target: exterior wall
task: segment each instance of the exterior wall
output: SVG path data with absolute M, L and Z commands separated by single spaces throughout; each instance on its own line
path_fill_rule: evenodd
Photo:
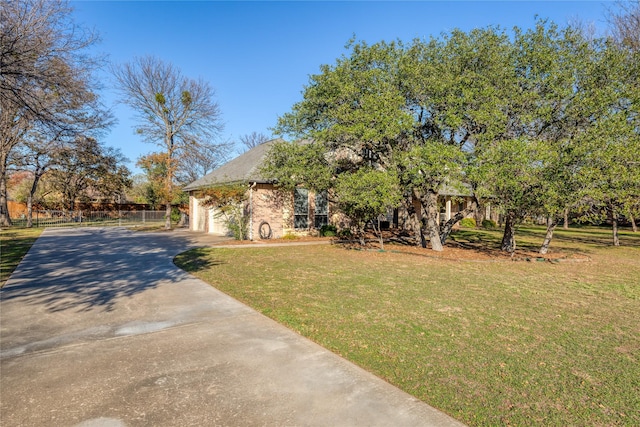
M 196 231 L 203 232 L 207 229 L 205 228 L 207 219 L 206 216 L 206 209 L 201 205 L 200 200 L 192 195 L 191 194 L 189 198 L 190 206 L 190 220 L 189 225 L 190 231 Z
M 250 212 L 252 219 L 250 238 L 254 240 L 260 240 L 260 225 L 266 222 L 269 226 L 272 234 L 271 238 L 280 238 L 288 234 L 305 235 L 314 230 L 315 218 L 315 193 L 309 191 L 308 196 L 308 223 L 309 227 L 305 229 L 294 229 L 293 193 L 284 193 L 277 190 L 270 184 L 256 184 L 250 191 Z M 330 203 L 328 215 L 329 222 L 333 224 L 333 218 L 332 216 L 334 207 Z M 268 227 L 263 226 L 263 233 L 268 231 Z
M 451 196 L 440 196 L 438 200 L 440 207 L 440 213 L 439 222 L 445 222 L 451 219 L 455 215 L 459 212 L 471 206 L 473 200 L 469 197 Z M 475 217 L 473 212 L 465 216 L 469 218 Z
M 190 231 L 203 232 L 219 235 L 228 235 L 228 230 L 221 219 L 216 217 L 216 213 L 214 208 L 209 208 L 202 205 L 201 200 L 191 194 L 189 198 L 190 216 L 189 227 Z
M 263 234 L 271 230 L 271 238 L 281 238 L 288 234 L 305 235 L 315 231 L 315 193 L 308 191 L 308 221 L 309 227 L 305 229 L 294 229 L 293 194 L 276 190 L 272 184 L 256 184 L 248 189 L 249 194 L 246 210 L 251 219 L 249 226 L 249 238 L 253 240 L 261 240 L 260 231 L 262 225 Z M 222 219 L 216 217 L 214 209 L 203 207 L 199 199 L 190 194 L 190 207 L 191 211 L 190 226 L 190 231 L 199 231 L 219 235 L 228 235 L 229 233 Z M 438 201 L 441 206 L 440 215 L 440 221 L 446 221 L 458 212 L 471 204 L 471 197 L 461 197 L 441 196 Z M 328 222 L 341 229 L 349 227 L 349 220 L 342 213 L 338 212 L 333 203 L 329 203 Z M 399 208 L 397 214 L 399 226 L 404 228 L 412 222 L 405 209 Z M 492 218 L 497 216 L 497 210 L 487 207 L 481 207 L 482 213 L 489 214 Z M 418 200 L 413 199 L 414 207 L 418 211 L 423 210 Z M 387 215 L 387 220 L 393 220 L 393 215 Z M 474 217 L 473 212 L 467 217 Z
M 248 195 L 244 212 L 250 217 L 248 238 L 252 240 L 261 240 L 260 234 L 261 228 L 265 238 L 281 238 L 288 234 L 305 235 L 315 231 L 315 220 L 316 206 L 315 193 L 308 191 L 308 206 L 307 217 L 308 227 L 303 229 L 294 229 L 294 192 L 283 192 L 278 190 L 271 184 L 255 184 L 247 187 Z M 229 231 L 225 225 L 224 220 L 216 215 L 215 209 L 205 208 L 202 204 L 202 200 L 195 196 L 196 192 L 191 192 L 190 197 L 190 230 L 204 232 L 219 235 L 229 235 Z M 335 206 L 330 203 L 328 207 L 328 217 L 329 223 L 334 223 Z M 270 230 L 270 237 L 267 236 Z
M 215 233 L 215 229 L 214 224 L 215 226 L 214 217 L 215 209 L 207 209 L 206 213 L 207 217 L 206 226 L 207 233 Z
M 286 212 L 291 210 L 289 206 L 293 204 L 292 195 L 279 192 L 270 184 L 257 184 L 250 189 L 249 205 L 249 213 L 252 218 L 250 226 L 250 237 L 254 240 L 260 240 L 260 225 L 264 223 L 268 224 L 268 226 L 263 226 L 264 233 L 268 233 L 269 226 L 272 232 L 271 238 L 280 238 L 284 236 L 287 230 L 292 226 L 288 224 Z
M 208 227 L 208 233 L 219 235 L 230 235 L 230 233 L 222 218 L 218 214 L 218 210 L 213 208 L 209 210 Z

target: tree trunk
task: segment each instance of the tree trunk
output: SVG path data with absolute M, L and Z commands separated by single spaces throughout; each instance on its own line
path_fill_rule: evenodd
M 3 149 L 1 154 L 0 152 L 0 226 L 11 226 L 11 221 L 8 209 L 7 184 L 7 169 L 8 153 L 5 153 Z
M 635 218 L 633 215 L 630 215 L 629 218 L 630 221 L 632 226 L 632 230 L 635 234 L 636 233 L 638 232 L 638 228 L 636 223 Z
M 171 202 L 167 200 L 165 210 L 165 229 L 170 231 L 171 227 L 171 213 L 172 209 Z
M 380 225 L 379 220 L 372 220 L 372 224 L 375 234 L 378 236 L 381 250 L 384 250 L 384 246 L 382 233 Z
M 615 209 L 616 208 L 613 208 L 611 214 L 612 212 L 612 225 L 613 241 L 613 245 L 616 246 L 620 246 L 619 238 L 618 233 L 618 215 Z
M 33 183 L 27 198 L 27 219 L 26 228 L 33 228 L 33 208 L 32 210 L 33 202 L 33 198 L 37 189 L 38 184 L 40 179 L 42 175 L 39 170 L 36 170 Z
M 553 235 L 553 233 L 557 225 L 557 220 L 556 222 L 555 218 L 550 218 L 550 221 L 548 221 L 547 229 L 546 233 L 545 238 L 539 252 L 541 254 L 547 254 Z
M 418 202 L 420 199 L 419 195 L 415 189 L 413 195 L 413 196 L 408 198 L 407 205 L 407 211 L 411 222 L 410 227 L 414 233 L 416 245 L 421 247 L 426 248 L 427 245 L 422 228 L 422 217 L 420 209 L 416 209 L 413 202 L 415 198 Z
M 475 206 L 474 215 L 473 215 L 476 222 L 476 228 L 481 228 L 483 221 L 488 218 L 485 218 L 485 210 L 481 208 L 474 195 L 472 207 L 473 206 Z
M 442 251 L 443 249 L 442 243 L 440 238 L 439 215 L 438 207 L 437 205 L 438 193 L 432 190 L 427 190 L 426 194 L 421 197 L 421 203 L 426 213 L 426 229 L 432 251 Z
M 566 208 L 564 210 L 564 219 L 563 228 L 564 230 L 568 230 L 569 228 L 569 210 L 570 209 Z
M 442 245 L 444 245 L 450 234 L 454 225 L 471 213 L 477 212 L 478 208 L 477 200 L 474 196 L 471 206 L 459 212 L 446 222 L 443 226 L 440 232 L 440 240 Z
M 516 248 L 515 235 L 515 216 L 512 212 L 508 212 L 505 217 L 505 225 L 503 237 L 501 245 L 501 250 L 510 253 L 514 253 Z
M 27 217 L 26 228 L 32 228 L 33 226 L 33 216 L 32 201 L 33 197 L 30 193 L 27 198 Z
M 173 194 L 173 173 L 174 171 L 173 166 L 174 144 L 173 123 L 170 122 L 167 124 L 165 141 L 167 148 L 167 162 L 166 166 L 167 168 L 165 184 L 166 188 L 166 209 L 165 230 L 171 230 L 171 201 Z

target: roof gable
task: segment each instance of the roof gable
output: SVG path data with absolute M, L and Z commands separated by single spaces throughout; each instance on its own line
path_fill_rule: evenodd
M 190 191 L 218 184 L 223 184 L 241 182 L 257 182 L 262 183 L 272 181 L 265 178 L 260 175 L 260 168 L 266 157 L 271 147 L 282 139 L 274 139 L 259 145 L 251 149 L 221 166 L 210 173 L 184 187 L 184 191 Z

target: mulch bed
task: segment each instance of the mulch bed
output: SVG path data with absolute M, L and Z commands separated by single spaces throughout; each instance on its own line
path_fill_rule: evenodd
M 402 253 L 432 258 L 458 261 L 496 262 L 500 261 L 525 262 L 581 262 L 590 261 L 589 257 L 583 254 L 562 252 L 558 250 L 551 249 L 549 253 L 542 255 L 537 252 L 525 249 L 518 249 L 512 254 L 501 251 L 497 248 L 491 248 L 481 243 L 462 243 L 451 240 L 445 244 L 443 252 L 439 252 L 413 245 L 410 236 L 399 236 L 395 233 L 387 232 L 383 235 L 385 239 L 384 252 Z M 230 240 L 219 243 L 221 245 L 268 245 L 273 244 L 326 241 L 332 244 L 341 246 L 346 249 L 375 252 L 382 252 L 377 237 L 371 234 L 366 236 L 366 245 L 362 245 L 357 241 L 340 240 L 335 237 L 298 236 L 294 238 L 285 238 L 251 241 L 242 241 Z

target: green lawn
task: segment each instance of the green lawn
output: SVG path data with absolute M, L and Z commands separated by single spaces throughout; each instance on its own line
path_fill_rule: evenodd
M 622 233 L 623 247 L 611 247 L 609 230 L 588 228 L 568 231 L 559 230 L 551 248 L 556 252 L 584 254 L 590 261 L 551 262 L 452 260 L 400 253 L 389 245 L 386 252 L 348 250 L 334 246 L 276 247 L 260 249 L 196 249 L 177 256 L 176 263 L 216 287 L 469 425 L 640 425 L 640 241 L 640 234 Z M 500 240 L 499 231 L 460 231 L 453 236 L 458 243 L 493 250 Z M 535 247 L 542 241 L 543 229 L 523 228 L 518 231 L 519 247 Z
M 11 228 L 9 229 L 4 229 L 0 231 L 0 287 L 4 286 L 4 284 L 33 244 L 42 232 L 43 228 Z

